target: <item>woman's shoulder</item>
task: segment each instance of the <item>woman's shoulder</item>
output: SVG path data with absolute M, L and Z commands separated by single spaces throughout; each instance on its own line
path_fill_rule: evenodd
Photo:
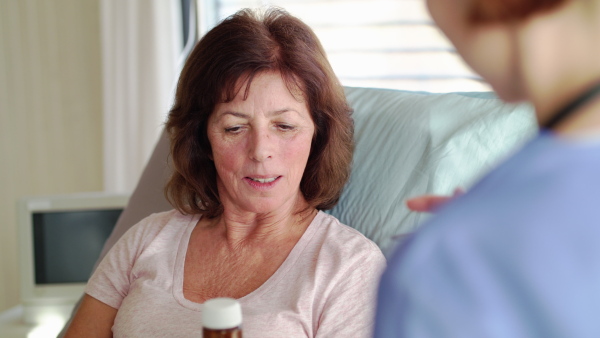
M 178 223 L 182 222 L 187 223 L 193 218 L 198 216 L 197 215 L 191 214 L 184 214 L 176 209 L 172 209 L 170 210 L 151 214 L 143 219 L 138 223 L 148 224 L 152 224 L 156 226 L 164 226 L 168 224 L 173 222 Z
M 189 224 L 199 216 L 195 215 L 183 214 L 175 209 L 171 210 L 152 214 L 146 217 L 130 228 L 122 237 L 133 237 L 143 241 L 151 240 L 163 233 L 177 231 Z
M 348 256 L 375 256 L 385 260 L 380 248 L 371 240 L 359 231 L 349 226 L 344 224 L 335 217 L 322 211 L 320 211 L 315 218 L 314 223 L 317 232 L 321 232 L 324 248 L 332 249 Z

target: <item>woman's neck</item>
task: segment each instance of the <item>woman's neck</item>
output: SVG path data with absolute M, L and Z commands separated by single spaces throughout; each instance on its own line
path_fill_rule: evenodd
M 307 203 L 303 199 L 292 207 L 265 214 L 259 214 L 225 209 L 224 213 L 215 219 L 213 223 L 215 228 L 230 247 L 235 248 L 242 246 L 255 244 L 264 245 L 276 241 L 297 240 L 304 232 L 317 213 L 316 209 L 309 207 Z
M 572 113 L 572 116 L 565 118 L 564 122 L 558 124 L 553 130 L 557 133 L 563 135 L 570 135 L 574 136 L 591 137 L 600 136 L 600 95 Z
M 600 41 L 600 8 L 597 1 L 570 1 L 559 9 L 548 13 L 535 16 L 522 24 L 519 36 L 519 49 L 524 87 L 528 98 L 535 106 L 539 124 L 544 125 L 562 108 L 577 98 L 600 81 L 600 64 L 597 60 L 600 53 L 600 45 L 590 41 Z M 558 123 L 553 130 L 560 134 L 600 134 L 600 100 L 594 98 L 578 108 Z

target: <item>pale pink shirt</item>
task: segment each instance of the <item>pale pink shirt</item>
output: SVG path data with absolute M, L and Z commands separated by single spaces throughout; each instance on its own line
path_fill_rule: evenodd
M 340 223 L 337 219 L 320 211 L 278 270 L 261 286 L 239 300 L 242 306 L 244 337 L 371 337 L 378 280 L 385 265 L 385 259 L 378 247 L 356 230 Z M 185 299 L 182 291 L 184 263 L 190 236 L 199 219 L 199 215 L 183 215 L 173 210 L 148 217 L 128 231 L 111 250 L 90 279 L 86 289 L 87 294 L 118 310 L 113 329 L 115 337 L 200 337 L 202 330 L 202 305 Z

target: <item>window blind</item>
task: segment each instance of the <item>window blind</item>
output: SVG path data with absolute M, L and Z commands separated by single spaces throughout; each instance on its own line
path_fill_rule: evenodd
M 200 15 L 204 23 L 199 26 L 208 29 L 221 20 L 242 8 L 259 8 L 272 5 L 282 7 L 308 24 L 315 32 L 323 44 L 333 68 L 342 83 L 349 86 L 391 88 L 415 91 L 444 92 L 467 91 L 490 91 L 490 87 L 467 67 L 443 34 L 439 31 L 429 16 L 424 0 L 277 0 L 273 1 L 255 0 L 201 0 Z

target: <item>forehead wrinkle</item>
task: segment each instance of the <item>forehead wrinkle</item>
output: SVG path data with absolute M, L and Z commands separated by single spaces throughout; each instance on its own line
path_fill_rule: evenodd
M 216 119 L 219 120 L 228 115 L 229 115 L 240 118 L 246 119 L 250 119 L 250 115 L 246 114 L 240 112 L 227 110 L 228 111 L 219 112 L 221 113 L 216 114 Z

